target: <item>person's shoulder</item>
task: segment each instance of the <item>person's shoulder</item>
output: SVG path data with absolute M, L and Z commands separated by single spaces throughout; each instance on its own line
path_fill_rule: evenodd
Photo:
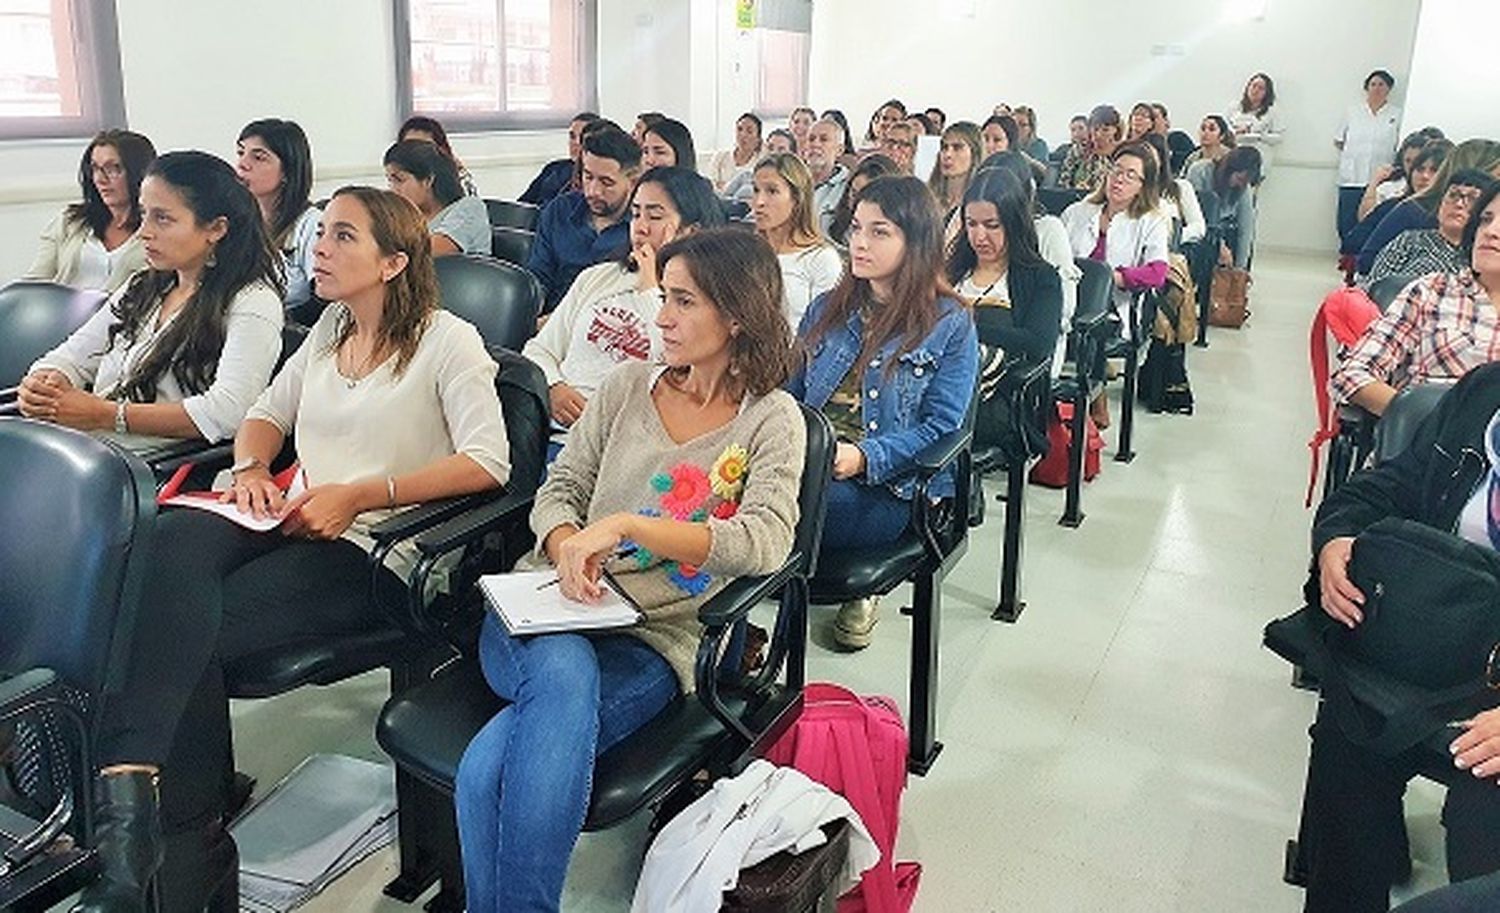
M 230 315 L 251 315 L 280 322 L 284 319 L 284 303 L 282 298 L 270 284 L 257 280 L 242 287 L 232 298 L 229 308 Z
M 647 361 L 636 361 L 632 360 L 620 364 L 610 369 L 598 386 L 591 400 L 591 405 L 597 405 L 613 415 L 628 403 L 637 398 L 649 399 L 649 392 L 656 375 L 663 366 Z
M 745 411 L 745 415 L 753 415 L 757 417 L 757 423 L 763 426 L 768 425 L 782 433 L 784 429 L 801 425 L 803 421 L 801 410 L 798 400 L 785 390 L 777 388 L 764 394 L 752 397 Z

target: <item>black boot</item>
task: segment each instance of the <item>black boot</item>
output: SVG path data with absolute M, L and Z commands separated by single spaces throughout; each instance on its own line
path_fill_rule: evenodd
M 151 772 L 130 771 L 99 776 L 97 784 L 96 845 L 101 871 L 99 879 L 83 892 L 79 902 L 72 909 L 72 913 L 153 913 L 156 907 L 154 878 L 163 861 L 163 853 L 157 791 L 157 775 Z

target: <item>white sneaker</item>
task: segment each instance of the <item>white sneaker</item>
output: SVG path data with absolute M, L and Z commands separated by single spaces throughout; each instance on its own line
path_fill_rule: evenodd
M 864 649 L 870 645 L 873 629 L 878 621 L 878 597 L 867 597 L 862 599 L 846 602 L 840 606 L 833 626 L 833 639 L 838 646 L 851 651 Z

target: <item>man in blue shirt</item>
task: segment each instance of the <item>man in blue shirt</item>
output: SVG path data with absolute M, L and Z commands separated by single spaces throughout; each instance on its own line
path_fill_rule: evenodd
M 533 180 L 524 193 L 519 197 L 520 201 L 543 207 L 555 198 L 571 189 L 575 173 L 580 164 L 583 134 L 588 125 L 601 120 L 597 114 L 590 112 L 581 112 L 570 121 L 567 158 L 549 162 Z
M 640 170 L 640 149 L 632 137 L 616 128 L 588 132 L 583 141 L 581 190 L 567 193 L 550 202 L 542 211 L 526 267 L 539 279 L 545 294 L 544 313 L 551 313 L 581 270 L 617 255 L 629 244 L 628 202 Z

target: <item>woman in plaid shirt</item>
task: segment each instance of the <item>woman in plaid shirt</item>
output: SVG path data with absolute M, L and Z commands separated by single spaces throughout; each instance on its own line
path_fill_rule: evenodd
M 1394 305 L 1370 326 L 1329 381 L 1336 400 L 1354 404 L 1380 415 L 1400 388 L 1413 384 L 1456 380 L 1475 366 L 1500 359 L 1500 318 L 1493 303 L 1500 299 L 1500 202 L 1496 198 L 1500 186 L 1491 186 L 1475 203 L 1463 236 L 1462 248 L 1471 266 L 1455 274 L 1434 273 L 1416 280 L 1402 292 Z

